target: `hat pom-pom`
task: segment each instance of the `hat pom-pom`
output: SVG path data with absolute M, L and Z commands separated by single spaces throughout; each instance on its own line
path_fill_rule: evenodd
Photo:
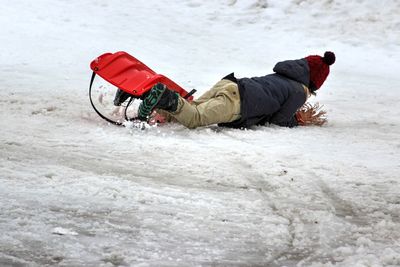
M 323 60 L 327 65 L 331 65 L 335 63 L 336 57 L 335 59 L 335 54 L 333 52 L 327 51 L 324 54 Z

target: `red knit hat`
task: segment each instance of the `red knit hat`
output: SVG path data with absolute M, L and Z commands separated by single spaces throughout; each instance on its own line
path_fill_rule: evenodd
M 328 67 L 331 65 L 335 62 L 335 54 L 332 52 L 328 51 L 324 53 L 324 57 L 322 57 L 318 55 L 312 55 L 305 58 L 307 60 L 309 68 L 310 76 L 310 88 L 313 92 L 314 91 L 320 88 L 326 79 L 329 73 L 330 68 Z

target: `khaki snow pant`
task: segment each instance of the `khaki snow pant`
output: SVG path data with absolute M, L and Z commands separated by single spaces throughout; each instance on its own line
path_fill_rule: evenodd
M 240 118 L 240 97 L 237 84 L 228 80 L 222 80 L 217 83 L 208 91 L 196 100 L 189 102 L 179 96 L 177 111 L 169 113 L 173 118 L 183 125 L 192 129 L 197 127 L 210 125 L 220 123 L 225 123 L 234 121 Z

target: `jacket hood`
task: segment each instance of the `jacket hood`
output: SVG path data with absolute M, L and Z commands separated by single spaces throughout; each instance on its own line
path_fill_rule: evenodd
M 281 75 L 303 84 L 309 87 L 310 79 L 310 72 L 308 64 L 306 60 L 307 59 L 300 59 L 296 60 L 288 60 L 280 62 L 277 63 L 273 69 L 274 72 Z

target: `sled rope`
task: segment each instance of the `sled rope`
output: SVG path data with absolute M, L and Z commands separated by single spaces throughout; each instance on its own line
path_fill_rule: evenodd
M 126 121 L 132 121 L 136 119 L 138 119 L 134 117 L 132 118 L 128 118 L 127 113 L 127 111 L 130 105 L 133 103 L 134 98 L 133 96 L 131 97 L 130 98 L 127 104 L 125 109 L 124 116 Z
M 123 123 L 116 121 L 114 121 L 108 118 L 99 112 L 97 108 L 95 106 L 93 102 L 91 93 L 92 89 L 92 87 L 96 74 L 97 73 L 93 72 L 92 75 L 90 83 L 89 92 L 89 96 L 90 102 L 93 108 L 98 115 L 105 120 L 110 123 L 115 125 L 122 126 L 123 126 Z M 126 114 L 125 112 L 125 116 L 126 118 Z M 131 100 L 130 101 L 131 103 Z

